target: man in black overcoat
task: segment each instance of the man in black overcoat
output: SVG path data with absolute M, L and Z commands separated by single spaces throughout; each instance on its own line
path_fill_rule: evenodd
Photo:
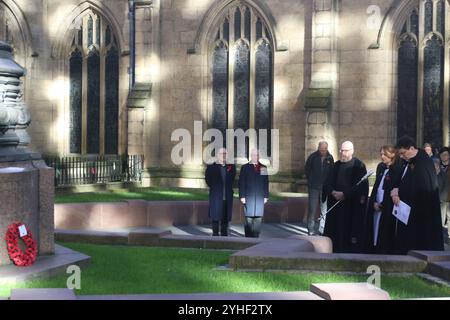
M 406 163 L 398 188 L 394 188 L 391 193 L 394 204 L 398 204 L 401 200 L 411 208 L 407 225 L 397 219 L 395 229 L 395 234 L 394 245 L 396 254 L 407 254 L 409 250 L 422 250 L 439 251 L 444 250 L 442 234 L 440 205 L 438 184 L 437 177 L 433 162 L 424 150 L 417 149 L 415 141 L 411 138 L 406 136 L 399 139 L 396 146 L 400 156 Z
M 227 150 L 221 147 L 218 151 L 217 160 L 216 162 L 207 166 L 205 174 L 205 180 L 210 189 L 209 196 L 209 216 L 212 221 L 213 236 L 223 236 L 227 236 L 229 224 L 232 218 L 233 202 L 233 185 L 236 173 L 236 168 L 234 164 L 226 164 L 227 154 Z
M 324 236 L 331 238 L 333 245 L 333 252 L 358 253 L 362 252 L 364 245 L 364 230 L 365 216 L 369 187 L 367 179 L 357 186 L 357 183 L 366 175 L 367 171 L 363 162 L 353 156 L 354 152 L 353 142 L 347 141 L 342 144 L 340 151 L 340 160 L 335 163 L 324 186 L 323 191 L 328 198 L 327 206 L 329 211 L 338 201 L 342 201 L 333 208 L 327 215 L 325 223 Z
M 251 160 L 249 163 L 242 166 L 239 178 L 239 196 L 241 201 L 244 206 L 245 220 L 245 237 L 259 237 L 263 215 L 264 215 L 264 206 L 267 202 L 269 198 L 269 185 L 267 167 L 259 162 L 259 154 L 258 150 L 252 150 L 251 155 Z

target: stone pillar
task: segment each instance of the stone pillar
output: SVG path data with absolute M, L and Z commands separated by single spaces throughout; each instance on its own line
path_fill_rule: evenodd
M 13 60 L 11 46 L 0 41 L 0 265 L 11 264 L 7 251 L 5 237 L 8 226 L 13 223 L 20 222 L 29 227 L 38 246 L 38 255 L 54 253 L 54 170 L 48 167 L 42 159 L 40 154 L 34 153 L 26 149 L 29 140 L 26 130 L 31 120 L 27 107 L 23 101 L 21 78 L 24 74 L 24 69 Z
M 159 121 L 160 114 L 159 110 L 160 106 L 160 71 L 161 67 L 160 40 L 160 24 L 161 0 L 141 0 L 136 2 L 136 84 L 132 91 L 134 101 L 129 101 L 129 154 L 144 154 L 145 168 L 159 165 L 160 128 Z
M 311 153 L 317 149 L 317 143 L 321 140 L 325 140 L 329 142 L 330 146 L 330 151 L 335 151 L 337 135 L 333 131 L 333 124 L 338 122 L 334 119 L 337 113 L 333 113 L 333 108 L 338 104 L 334 103 L 337 99 L 338 69 L 337 46 L 337 38 L 335 32 L 337 24 L 338 14 L 338 6 L 339 0 L 314 0 L 313 6 L 312 33 L 311 81 L 310 86 L 306 93 L 305 106 L 307 113 L 305 141 L 305 157 L 307 158 Z
M 152 40 L 152 5 L 153 1 L 137 1 L 135 9 L 135 19 L 136 23 L 135 34 L 135 44 L 136 66 L 136 83 L 151 83 L 151 62 Z

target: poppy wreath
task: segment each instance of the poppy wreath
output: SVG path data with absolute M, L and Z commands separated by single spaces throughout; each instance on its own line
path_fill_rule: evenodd
M 9 256 L 15 265 L 24 267 L 32 265 L 35 261 L 37 257 L 37 245 L 32 236 L 32 234 L 28 227 L 26 227 L 27 235 L 21 238 L 25 244 L 26 248 L 25 252 L 22 251 L 19 246 L 18 241 L 20 237 L 19 228 L 23 224 L 19 222 L 9 225 L 7 230 L 6 235 L 7 248 Z

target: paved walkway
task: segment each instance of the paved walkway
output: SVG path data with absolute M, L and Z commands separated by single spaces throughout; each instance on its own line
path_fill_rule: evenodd
M 307 235 L 307 229 L 303 224 L 283 223 L 263 223 L 260 235 L 260 238 L 264 239 L 269 238 L 286 238 L 295 235 Z M 113 229 L 108 229 L 108 232 L 119 232 L 142 231 L 157 229 L 163 231 L 170 231 L 175 235 L 187 235 L 208 236 L 212 236 L 212 230 L 210 225 L 186 225 L 184 226 L 171 226 L 154 228 L 150 227 L 127 228 Z M 229 228 L 229 237 L 245 237 L 244 226 L 243 224 L 231 224 Z

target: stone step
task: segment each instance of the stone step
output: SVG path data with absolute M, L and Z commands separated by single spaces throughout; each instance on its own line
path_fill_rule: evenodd
M 323 299 L 328 300 L 390 300 L 389 294 L 385 291 L 371 284 L 367 283 L 329 283 L 325 284 L 311 284 L 310 288 L 311 292 L 315 294 Z
M 111 232 L 92 230 L 64 230 L 56 229 L 55 232 L 55 240 L 63 242 L 74 242 L 94 244 L 126 245 L 128 244 L 128 232 Z
M 276 252 L 269 250 L 263 250 L 263 248 L 257 248 L 257 252 L 253 247 L 248 249 L 238 252 L 230 256 L 230 267 L 234 269 L 291 270 L 342 272 L 366 273 L 368 267 L 374 265 L 379 266 L 382 273 L 411 273 L 424 272 L 427 266 L 427 262 L 410 256 L 381 255 L 351 254 L 329 254 L 309 252 L 290 251 L 282 252 Z
M 429 263 L 427 268 L 427 272 L 432 275 L 438 277 L 447 281 L 450 281 L 450 261 L 436 261 L 438 262 L 433 262 Z
M 428 262 L 433 262 L 450 261 L 450 251 L 425 251 L 413 250 L 408 253 L 408 255 L 424 260 Z
M 187 294 L 150 294 L 128 295 L 94 295 L 78 296 L 78 300 L 184 300 L 188 301 L 193 300 L 216 300 L 220 301 L 235 300 L 310 300 L 324 300 L 313 293 L 306 291 L 300 291 L 298 292 L 278 292 L 256 293 L 209 293 Z
M 86 255 L 58 245 L 55 245 L 55 254 L 51 255 L 43 255 L 39 256 L 33 265 L 24 268 L 13 265 L 0 266 L 0 282 L 5 281 L 22 281 L 37 278 L 46 278 L 54 276 L 60 273 L 65 273 L 69 265 L 77 265 L 81 267 L 88 266 L 91 258 Z
M 27 289 L 12 289 L 11 292 L 10 300 L 77 300 L 77 297 L 72 289 L 62 289 L 58 288 L 40 289 L 32 288 L 34 289 L 25 288 Z

